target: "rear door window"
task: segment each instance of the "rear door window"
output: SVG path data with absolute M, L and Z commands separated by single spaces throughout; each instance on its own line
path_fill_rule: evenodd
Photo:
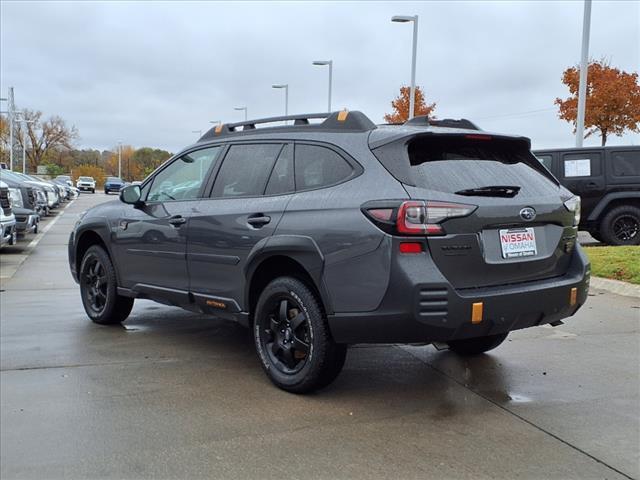
M 282 150 L 272 171 L 265 191 L 265 195 L 273 195 L 290 193 L 295 190 L 294 170 L 293 161 L 293 145 L 286 145 Z
M 522 141 L 509 139 L 483 138 L 470 138 L 471 136 L 448 135 L 417 137 L 409 143 L 408 150 L 411 181 L 415 186 L 448 193 L 455 193 L 467 190 L 497 186 L 519 187 L 519 196 L 538 196 L 557 192 L 557 185 L 550 175 L 528 149 L 527 145 Z
M 341 182 L 345 180 L 353 174 L 354 170 L 351 166 L 343 157 L 333 150 L 322 146 L 306 144 L 296 144 L 295 149 L 295 178 L 297 191 L 318 188 L 333 185 Z
M 261 196 L 265 189 L 267 181 L 282 148 L 282 144 L 237 144 L 230 147 L 216 178 L 212 192 L 213 197 Z

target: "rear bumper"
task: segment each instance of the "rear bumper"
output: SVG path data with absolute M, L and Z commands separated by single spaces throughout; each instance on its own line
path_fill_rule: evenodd
M 416 343 L 437 341 L 441 342 L 503 333 L 515 330 L 554 322 L 573 315 L 585 303 L 589 288 L 590 264 L 578 245 L 573 252 L 570 266 L 565 275 L 549 279 L 487 288 L 454 289 L 439 272 L 427 254 L 419 254 L 426 256 L 427 268 L 410 255 L 402 255 L 392 261 L 389 287 L 379 307 L 373 312 L 337 313 L 328 317 L 333 338 L 340 343 Z M 473 303 L 483 303 L 482 320 L 478 323 L 471 322 Z M 575 303 L 571 302 L 572 288 L 576 288 Z

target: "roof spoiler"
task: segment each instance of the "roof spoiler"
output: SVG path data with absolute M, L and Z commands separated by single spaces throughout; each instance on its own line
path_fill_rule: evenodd
M 420 126 L 428 126 L 443 127 L 465 129 L 480 131 L 481 129 L 471 121 L 466 119 L 441 119 L 443 120 L 430 119 L 426 114 L 421 116 L 417 116 L 405 122 L 403 125 Z
M 270 130 L 304 130 L 346 132 L 364 132 L 378 128 L 363 112 L 342 110 L 334 112 L 293 115 L 272 117 L 218 125 L 205 133 L 198 141 L 205 141 L 212 140 L 232 135 L 240 135 L 252 132 L 260 133 L 256 126 L 258 125 L 289 121 L 293 121 L 293 125 L 270 127 Z M 311 124 L 309 119 L 325 119 L 321 123 Z

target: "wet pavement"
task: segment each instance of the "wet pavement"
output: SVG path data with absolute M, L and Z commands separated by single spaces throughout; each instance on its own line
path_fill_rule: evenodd
M 593 291 L 585 308 L 558 328 L 539 327 L 513 333 L 507 342 L 490 354 L 468 360 L 428 347 L 392 346 L 357 347 L 350 349 L 343 373 L 331 387 L 310 396 L 292 396 L 273 387 L 261 371 L 249 332 L 235 324 L 140 300 L 123 328 L 92 325 L 83 313 L 78 290 L 67 269 L 66 241 L 79 212 L 106 199 L 102 194 L 86 195 L 69 206 L 8 280 L 4 278 L 0 301 L 0 450 L 1 478 L 446 478 L 464 479 L 495 478 L 640 478 L 640 300 Z M 11 253 L 2 250 L 0 266 L 9 263 Z

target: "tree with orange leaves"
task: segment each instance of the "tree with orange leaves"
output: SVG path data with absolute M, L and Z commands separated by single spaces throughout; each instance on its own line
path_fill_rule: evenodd
M 608 136 L 613 135 L 621 136 L 626 130 L 640 132 L 640 86 L 638 82 L 638 72 L 628 73 L 612 67 L 604 61 L 593 61 L 589 63 L 587 75 L 587 90 L 585 116 L 585 138 L 599 131 L 603 147 L 606 143 Z M 559 117 L 573 124 L 576 132 L 579 79 L 580 72 L 578 67 L 571 67 L 564 71 L 562 82 L 569 87 L 570 96 L 564 100 L 557 97 L 554 103 L 559 106 Z
M 409 119 L 410 93 L 410 86 L 402 86 L 400 89 L 400 95 L 391 102 L 393 112 L 389 114 L 385 114 L 384 118 L 385 122 L 394 124 L 403 123 Z M 432 114 L 436 107 L 436 103 L 428 104 L 425 101 L 424 93 L 420 87 L 416 85 L 415 92 L 415 116 L 427 115 L 428 116 Z

